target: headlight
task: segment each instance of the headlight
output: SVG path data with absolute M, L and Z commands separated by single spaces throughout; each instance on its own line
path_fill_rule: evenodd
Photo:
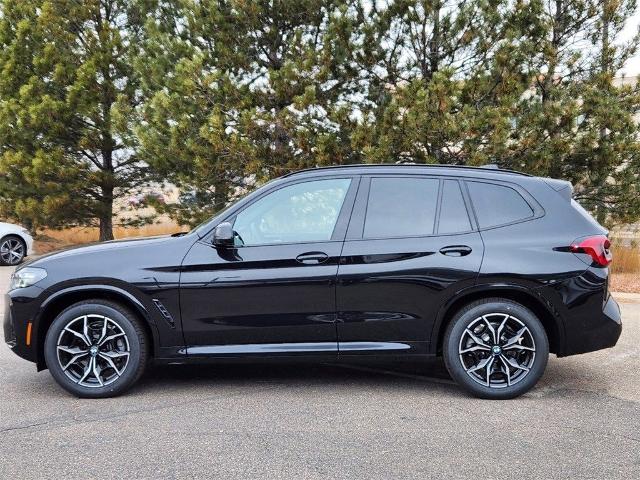
M 31 236 L 30 231 L 26 229 L 23 228 L 22 230 L 22 234 L 23 233 L 29 236 L 30 238 Z
M 47 271 L 41 268 L 25 267 L 13 273 L 11 279 L 9 290 L 31 286 L 44 279 L 47 275 Z

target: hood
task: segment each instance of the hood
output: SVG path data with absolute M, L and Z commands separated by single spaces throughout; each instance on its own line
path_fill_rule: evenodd
M 133 247 L 140 247 L 167 242 L 173 238 L 169 235 L 164 235 L 160 236 L 124 239 L 88 244 L 70 247 L 46 254 L 23 264 L 23 266 L 37 266 L 49 260 L 53 260 L 73 256 L 88 255 L 111 250 L 132 248 Z
M 12 230 L 20 231 L 24 229 L 25 228 L 20 225 L 11 223 L 4 222 L 0 222 L 0 228 L 4 228 Z

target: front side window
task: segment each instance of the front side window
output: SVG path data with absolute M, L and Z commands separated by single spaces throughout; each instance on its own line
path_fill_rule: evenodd
M 371 182 L 364 226 L 364 238 L 386 238 L 429 235 L 433 234 L 438 193 L 439 180 L 435 179 L 401 177 L 395 178 L 389 177 L 387 178 L 373 178 Z
M 477 217 L 480 228 L 486 228 L 516 222 L 532 217 L 534 213 L 531 207 L 517 191 L 510 187 L 496 184 L 468 181 L 469 191 Z
M 248 246 L 284 243 L 294 243 L 320 241 L 327 241 L 331 239 L 338 217 L 351 181 L 350 179 L 328 179 L 305 182 L 287 186 L 268 194 L 249 206 L 237 215 L 234 225 L 236 236 L 236 244 Z

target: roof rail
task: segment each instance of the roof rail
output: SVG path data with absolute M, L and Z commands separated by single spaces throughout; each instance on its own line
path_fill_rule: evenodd
M 397 163 L 381 163 L 379 164 L 351 164 L 328 166 L 312 167 L 287 173 L 282 177 L 288 177 L 306 172 L 348 168 L 354 168 L 363 167 L 367 168 L 394 167 L 406 167 L 429 168 L 447 168 L 475 170 L 494 170 L 498 173 L 503 173 L 520 175 L 525 176 L 533 176 L 523 172 L 507 169 L 503 169 L 495 164 L 489 164 L 481 166 L 456 165 L 440 164 Z

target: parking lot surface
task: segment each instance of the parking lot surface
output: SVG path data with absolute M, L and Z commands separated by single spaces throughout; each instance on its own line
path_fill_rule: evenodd
M 163 367 L 153 368 L 135 388 L 120 398 L 101 400 L 80 400 L 59 389 L 47 371 L 36 373 L 34 365 L 15 356 L 2 341 L 0 348 L 0 478 L 257 478 L 463 478 L 640 478 L 640 296 L 619 296 L 623 313 L 623 334 L 616 348 L 564 359 L 551 358 L 544 377 L 535 389 L 517 400 L 496 402 L 468 398 L 447 376 L 441 361 L 435 359 L 423 364 L 390 365 L 380 368 L 319 365 Z M 11 269 L 0 266 L 0 293 L 6 290 Z

